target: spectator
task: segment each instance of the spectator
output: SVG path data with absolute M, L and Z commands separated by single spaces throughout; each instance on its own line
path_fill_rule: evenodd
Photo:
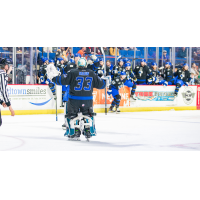
M 69 47 L 67 53 L 66 51 L 66 56 L 68 61 L 71 59 L 72 55 L 72 51 L 71 47 Z
M 186 58 L 187 56 L 187 52 L 186 47 L 182 47 L 179 51 L 178 53 L 178 57 L 182 58 Z
M 18 53 L 22 53 L 22 47 L 16 47 L 16 52 Z
M 128 52 L 129 48 L 130 47 L 123 47 L 123 50 L 127 50 Z
M 162 66 L 162 57 L 163 59 L 163 64 L 164 66 L 166 62 L 169 62 L 169 56 L 167 55 L 167 51 L 165 50 L 163 50 L 163 56 L 160 56 L 160 61 L 159 65 Z
M 103 47 L 103 48 L 105 55 L 109 55 L 109 51 L 107 47 Z
M 192 85 L 198 85 L 199 83 L 198 79 L 195 78 L 195 74 L 193 73 L 191 73 L 191 79 L 189 84 Z
M 46 52 L 47 54 L 48 48 L 49 48 L 49 53 L 52 53 L 52 47 L 47 47 L 43 47 L 43 52 Z
M 80 50 L 76 53 L 78 53 L 82 56 L 80 57 L 84 57 L 86 52 L 86 47 L 82 47 L 81 50 Z
M 195 63 L 193 63 L 192 66 L 190 73 L 191 71 L 191 75 L 193 73 L 194 74 L 194 78 L 197 79 L 199 74 L 199 73 L 197 69 L 197 67 Z
M 109 52 L 110 50 L 110 55 L 115 56 L 115 47 L 110 47 Z M 119 56 L 119 49 L 117 47 L 117 56 Z
M 96 47 L 96 52 L 95 53 L 99 55 L 102 55 L 101 48 L 102 47 Z M 90 48 L 92 49 L 92 52 L 94 52 L 94 47 Z
M 94 50 L 93 52 L 91 47 L 86 47 L 85 55 L 86 54 L 94 54 Z

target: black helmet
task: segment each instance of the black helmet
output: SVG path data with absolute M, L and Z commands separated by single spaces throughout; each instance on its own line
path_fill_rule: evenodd
M 0 61 L 0 68 L 3 69 L 4 69 L 5 65 L 7 65 L 11 63 L 11 60 L 6 58 L 2 58 Z

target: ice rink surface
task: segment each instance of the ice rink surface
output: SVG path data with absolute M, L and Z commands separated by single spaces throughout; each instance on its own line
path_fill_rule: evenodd
M 84 136 L 81 136 L 81 141 L 70 141 L 65 137 L 63 136 L 65 131 L 61 127 L 64 121 L 64 114 L 59 114 L 57 123 L 55 115 L 29 115 L 10 117 L 12 116 L 2 116 L 3 120 L 3 125 L 0 129 L 0 151 L 80 151 L 125 151 L 200 151 L 200 111 L 162 111 L 158 112 L 146 112 L 124 113 L 117 114 L 113 113 L 103 114 L 97 114 L 96 121 L 97 136 L 91 138 L 89 143 L 87 142 Z

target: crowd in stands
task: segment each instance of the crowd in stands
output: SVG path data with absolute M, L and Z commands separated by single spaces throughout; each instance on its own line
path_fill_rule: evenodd
M 83 57 L 89 58 L 92 54 L 98 56 L 102 58 L 102 51 L 101 47 L 72 47 L 57 47 L 37 47 L 38 57 L 37 62 L 38 60 L 38 66 L 42 65 L 41 60 L 42 57 L 47 57 L 47 53 L 49 53 L 49 58 L 54 60 L 59 57 L 62 57 L 65 63 L 69 62 L 71 57 L 76 53 L 79 53 Z M 128 57 L 131 61 L 131 65 L 133 65 L 132 59 L 134 54 L 130 52 L 137 52 L 137 56 L 138 60 L 135 61 L 139 64 L 141 59 L 144 58 L 144 47 L 117 47 L 117 56 L 121 56 L 123 58 Z M 192 63 L 191 69 L 189 65 L 189 67 L 192 77 L 197 80 L 200 80 L 200 47 L 192 47 Z M 175 47 L 176 59 L 176 64 L 182 65 L 187 62 L 188 55 L 188 51 L 189 51 L 187 47 Z M 170 56 L 170 52 L 172 49 L 172 47 L 159 47 L 159 67 L 163 66 L 167 62 L 171 62 Z M 108 60 L 109 59 L 111 64 L 114 65 L 114 58 L 116 54 L 116 47 L 103 47 L 104 52 Z M 152 62 L 155 62 L 156 54 L 156 47 L 148 47 L 147 56 L 148 60 L 146 64 L 150 66 Z M 12 60 L 13 53 L 13 47 L 0 47 L 0 57 L 6 56 Z M 24 47 L 24 62 L 28 69 L 30 65 L 30 59 L 28 56 L 28 52 L 30 51 L 30 47 Z M 22 47 L 16 47 L 16 53 L 17 65 L 20 65 L 22 59 L 20 54 L 22 54 Z M 8 52 L 7 56 L 5 52 Z

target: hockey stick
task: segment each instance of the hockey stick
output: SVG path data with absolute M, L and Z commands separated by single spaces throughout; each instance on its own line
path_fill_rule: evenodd
M 57 110 L 57 87 L 56 90 L 56 121 L 58 121 Z
M 103 47 L 101 47 L 102 55 L 103 53 L 104 63 L 104 75 L 106 78 L 106 66 L 105 53 L 103 49 Z M 106 86 L 105 89 L 105 115 L 107 115 L 107 99 Z

